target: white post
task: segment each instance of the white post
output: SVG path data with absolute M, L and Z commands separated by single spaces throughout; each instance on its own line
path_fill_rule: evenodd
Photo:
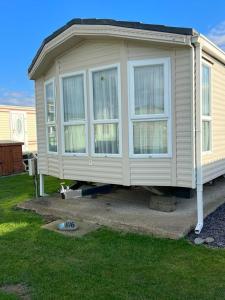
M 202 163 L 202 48 L 200 44 L 201 43 L 196 43 L 196 58 L 195 56 L 196 62 L 196 96 L 195 100 L 196 104 L 196 171 L 197 179 L 196 177 L 197 185 L 197 224 L 195 229 L 195 233 L 198 234 L 201 232 L 203 225 L 204 220 L 203 205 L 203 196 Z
M 45 195 L 44 192 L 44 175 L 40 173 L 39 176 L 40 182 L 39 180 L 40 186 L 39 184 L 40 190 L 40 195 L 41 197 Z

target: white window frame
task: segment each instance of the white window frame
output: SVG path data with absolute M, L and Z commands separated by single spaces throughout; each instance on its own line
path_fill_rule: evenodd
M 62 151 L 62 155 L 65 156 L 87 156 L 88 154 L 88 131 L 87 110 L 87 103 L 86 82 L 86 71 L 82 70 L 80 71 L 79 71 L 68 73 L 61 74 L 59 77 L 60 79 L 60 97 L 61 117 L 61 130 L 62 134 L 61 135 Z M 83 75 L 83 79 L 84 97 L 85 118 L 84 122 L 80 120 L 74 121 L 65 122 L 64 119 L 64 115 L 63 94 L 63 79 L 69 77 L 73 76 L 77 76 L 78 75 Z M 65 152 L 65 141 L 64 126 L 68 126 L 71 125 L 85 125 L 85 151 L 84 153 L 70 152 Z
M 212 135 L 213 134 L 212 129 L 212 65 L 203 59 L 202 62 L 201 71 L 202 73 L 203 68 L 202 67 L 204 66 L 208 68 L 209 70 L 209 85 L 210 83 L 209 90 L 209 98 L 210 96 L 209 103 L 210 116 L 204 115 L 203 114 L 203 97 L 201 97 L 202 99 L 202 103 L 201 108 L 202 106 L 201 117 L 201 128 L 203 128 L 203 121 L 205 121 L 209 122 L 210 128 L 209 135 L 210 133 L 210 149 L 206 151 L 203 151 L 203 141 L 202 144 L 202 153 L 203 155 L 212 154 L 213 150 Z M 203 78 L 203 75 L 201 74 L 201 78 Z M 201 84 L 202 86 L 202 81 Z M 202 91 L 201 92 L 202 94 Z
M 44 99 L 45 105 L 44 103 L 45 111 L 45 122 L 46 132 L 47 150 L 48 154 L 51 154 L 58 155 L 58 134 L 57 125 L 57 121 L 56 96 L 55 78 L 54 77 L 49 79 L 44 82 Z M 48 120 L 47 98 L 46 97 L 46 86 L 51 83 L 53 84 L 53 92 L 54 102 L 55 116 L 55 120 L 54 122 L 50 122 L 46 121 Z M 56 130 L 57 147 L 57 151 L 50 151 L 49 149 L 49 145 L 48 128 L 50 126 L 55 126 Z
M 91 125 L 90 123 L 91 129 L 91 155 L 94 157 L 121 157 L 122 153 L 122 140 L 121 119 L 121 80 L 120 65 L 121 64 L 117 63 L 115 64 L 102 66 L 94 68 L 89 69 L 89 84 L 90 106 L 90 115 Z M 93 91 L 93 80 L 92 82 L 93 75 L 92 77 L 93 72 L 107 70 L 107 69 L 111 69 L 113 68 L 117 68 L 118 84 L 118 119 L 110 119 L 98 120 L 94 120 Z M 113 123 L 117 123 L 118 125 L 119 139 L 119 149 L 118 147 L 119 152 L 118 154 L 100 153 L 95 153 L 94 132 L 94 125 L 97 124 L 111 124 Z
M 127 65 L 128 73 L 128 79 L 129 117 L 129 158 L 172 158 L 172 126 L 171 121 L 172 117 L 171 112 L 171 64 L 169 56 L 164 58 L 156 58 L 144 60 L 128 61 L 128 67 Z M 157 64 L 163 64 L 164 68 L 164 113 L 162 114 L 135 115 L 135 110 L 134 87 L 134 67 L 144 66 L 155 65 Z M 133 146 L 133 122 L 142 122 L 144 121 L 167 121 L 167 153 L 140 154 L 135 154 Z

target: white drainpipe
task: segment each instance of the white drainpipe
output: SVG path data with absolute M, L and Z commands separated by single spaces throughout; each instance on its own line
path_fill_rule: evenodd
M 195 42 L 195 49 L 193 49 L 195 56 L 195 112 L 195 116 L 196 120 L 195 125 L 196 130 L 195 139 L 195 152 L 196 174 L 196 178 L 197 200 L 197 224 L 195 228 L 195 233 L 198 234 L 200 233 L 203 227 L 204 216 L 203 211 L 203 192 L 202 169 L 202 48 L 199 42 Z

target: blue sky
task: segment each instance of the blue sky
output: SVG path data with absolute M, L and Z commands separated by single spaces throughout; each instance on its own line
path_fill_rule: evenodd
M 0 0 L 0 35 L 1 39 L 0 46 L 0 104 L 30 105 L 34 105 L 34 89 L 33 82 L 28 80 L 27 73 L 27 69 L 37 49 L 44 38 L 73 18 L 111 18 L 119 20 L 123 20 L 138 21 L 148 23 L 187 27 L 193 27 L 202 33 L 208 36 L 221 46 L 225 48 L 225 0 L 204 1 L 200 0 L 177 1 L 167 0 L 153 1 L 149 0 L 127 1 L 109 0 L 105 1 L 95 0 L 76 1 L 66 0 L 62 1 L 56 0 L 10 0 Z

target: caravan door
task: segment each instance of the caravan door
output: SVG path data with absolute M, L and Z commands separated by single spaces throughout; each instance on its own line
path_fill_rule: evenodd
M 17 112 L 12 111 L 11 114 L 11 140 L 15 141 L 19 141 L 24 143 L 23 147 L 23 151 L 26 151 L 27 149 L 26 130 L 26 113 L 24 112 Z

